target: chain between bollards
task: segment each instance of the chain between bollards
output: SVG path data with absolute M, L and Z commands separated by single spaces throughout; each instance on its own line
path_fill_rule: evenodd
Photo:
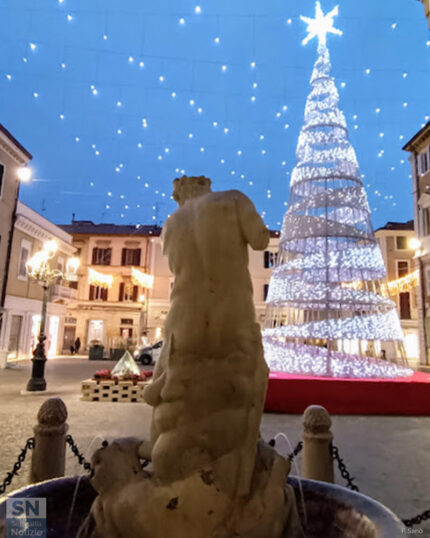
M 85 470 L 88 471 L 92 476 L 93 472 L 93 469 L 90 463 L 85 459 L 84 455 L 80 452 L 78 447 L 74 441 L 72 435 L 68 434 L 65 439 L 67 444 L 69 445 L 73 453 L 77 458 L 80 465 L 82 465 Z
M 410 519 L 406 519 L 402 520 L 403 524 L 407 527 L 411 527 L 418 524 L 422 522 L 430 519 L 430 509 L 429 509 L 414 517 Z
M 351 490 L 359 492 L 359 488 L 355 485 L 353 481 L 355 479 L 351 475 L 347 469 L 345 464 L 343 460 L 340 456 L 338 447 L 330 443 L 330 452 L 333 459 L 337 461 L 338 467 L 341 475 L 347 482 L 346 486 Z
M 28 451 L 33 449 L 35 445 L 35 440 L 33 436 L 27 439 L 25 446 L 21 451 L 17 458 L 17 460 L 14 465 L 11 472 L 8 473 L 0 486 L 0 494 L 4 494 L 7 488 L 11 483 L 14 477 L 18 475 L 23 463 L 26 458 Z

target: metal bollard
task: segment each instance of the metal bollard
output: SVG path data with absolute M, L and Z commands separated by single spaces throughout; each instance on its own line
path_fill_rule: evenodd
M 334 483 L 334 477 L 333 460 L 330 451 L 330 445 L 333 439 L 333 435 L 330 429 L 332 423 L 329 415 L 327 411 L 324 407 L 316 405 L 310 405 L 304 412 L 302 421 L 303 427 L 303 445 L 302 468 L 302 477 L 304 478 Z
M 67 416 L 67 409 L 63 401 L 59 398 L 50 398 L 44 402 L 40 408 L 37 416 L 38 424 L 34 427 L 35 445 L 32 454 L 30 477 L 30 483 L 35 483 L 65 475 L 65 450 L 66 446 L 65 437 L 68 430 L 68 426 L 66 422 Z

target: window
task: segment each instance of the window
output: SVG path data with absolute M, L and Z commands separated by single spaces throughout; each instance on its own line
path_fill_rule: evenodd
M 410 293 L 408 292 L 403 292 L 399 294 L 399 298 L 400 318 L 403 319 L 411 319 Z
M 399 261 L 398 259 L 397 264 L 397 274 L 398 278 L 402 277 L 408 274 L 409 272 L 409 262 L 407 261 Z
M 267 251 L 265 251 L 264 254 L 264 268 L 272 268 L 276 263 L 277 255 L 278 254 L 273 252 Z
M 121 321 L 121 325 L 133 325 L 133 319 L 127 318 L 122 318 Z
M 107 301 L 108 299 L 108 288 L 97 286 L 90 285 L 89 290 L 89 299 L 90 301 L 95 300 Z
M 130 283 L 121 282 L 119 288 L 119 294 L 118 301 L 123 302 L 121 301 L 130 302 L 137 302 L 138 298 L 138 286 Z
M 130 265 L 140 266 L 141 253 L 141 249 L 135 249 L 123 248 L 122 251 L 122 258 L 121 265 L 125 266 Z
M 408 241 L 406 236 L 396 236 L 396 249 L 399 250 L 404 250 L 408 249 Z
M 269 284 L 264 284 L 263 293 L 264 302 L 267 298 L 269 288 Z
M 3 182 L 4 172 L 5 168 L 3 164 L 0 163 L 0 197 L 2 196 L 3 186 Z
M 422 175 L 426 173 L 429 169 L 429 163 L 427 150 L 426 150 L 418 155 L 419 165 L 419 173 Z
M 132 338 L 133 336 L 133 329 L 131 328 L 120 328 L 120 336 L 123 338 Z
M 110 265 L 111 263 L 111 259 L 112 249 L 110 248 L 101 248 L 95 247 L 93 248 L 92 257 L 92 265 Z
M 26 264 L 30 256 L 32 245 L 30 241 L 23 239 L 21 242 L 20 252 L 18 266 L 18 279 L 23 280 L 27 280 L 27 275 Z

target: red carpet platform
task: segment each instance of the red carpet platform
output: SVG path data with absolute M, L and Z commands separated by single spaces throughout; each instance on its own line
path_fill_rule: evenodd
M 398 415 L 430 416 L 430 374 L 419 372 L 415 372 L 411 377 L 392 379 L 354 379 L 338 378 L 310 377 L 274 372 L 270 374 L 265 406 L 265 411 L 269 412 L 290 413 L 302 413 L 308 405 L 315 404 L 324 406 L 330 414 Z

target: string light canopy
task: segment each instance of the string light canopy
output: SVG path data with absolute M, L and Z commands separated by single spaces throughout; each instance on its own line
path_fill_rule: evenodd
M 143 272 L 133 267 L 132 268 L 131 270 L 132 274 L 132 280 L 133 284 L 140 286 L 143 288 L 148 288 L 146 289 L 152 288 L 154 280 L 154 276 Z
M 89 280 L 89 284 L 100 287 L 105 288 L 111 288 L 113 284 L 114 279 L 113 275 L 110 275 L 102 273 L 90 268 L 88 274 Z
M 297 163 L 291 175 L 290 188 L 290 205 L 284 217 L 279 248 L 268 292 L 264 339 L 265 354 L 271 370 L 302 374 L 335 377 L 394 377 L 411 375 L 403 349 L 402 332 L 395 305 L 383 284 L 386 274 L 383 258 L 372 228 L 369 206 L 354 150 L 349 141 L 345 118 L 338 106 L 339 96 L 331 71 L 329 52 L 326 45 L 326 34 L 343 35 L 334 25 L 334 18 L 338 13 L 337 6 L 325 16 L 317 1 L 315 19 L 301 17 L 308 26 L 308 36 L 303 40 L 304 45 L 316 36 L 318 40 L 318 54 L 310 80 L 311 90 L 305 106 L 304 123 L 299 136 L 296 153 Z

